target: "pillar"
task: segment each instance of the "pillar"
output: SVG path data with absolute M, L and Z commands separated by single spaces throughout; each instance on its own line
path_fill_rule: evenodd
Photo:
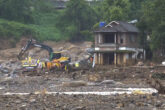
M 117 55 L 118 54 L 114 53 L 114 64 L 117 65 Z

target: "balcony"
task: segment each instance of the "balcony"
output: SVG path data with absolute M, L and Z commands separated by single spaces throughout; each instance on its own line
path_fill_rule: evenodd
M 110 43 L 105 43 L 103 44 L 97 44 L 95 47 L 95 51 L 98 52 L 105 52 L 116 51 L 118 48 L 119 47 L 118 44 Z
M 117 47 L 117 44 L 113 43 L 104 43 L 102 44 L 98 44 L 99 47 Z

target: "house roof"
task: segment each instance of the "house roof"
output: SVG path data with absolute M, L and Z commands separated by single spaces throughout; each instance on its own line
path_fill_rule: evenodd
M 107 25 L 104 27 L 99 28 L 93 31 L 96 32 L 133 32 L 138 33 L 139 31 L 135 26 L 129 23 L 120 21 L 113 21 L 111 22 Z

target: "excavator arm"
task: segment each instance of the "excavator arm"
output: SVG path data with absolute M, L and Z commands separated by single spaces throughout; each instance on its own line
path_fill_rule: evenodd
M 21 50 L 17 57 L 18 57 L 19 61 L 28 49 L 29 50 L 31 47 L 36 47 L 44 49 L 48 51 L 49 52 L 50 60 L 54 59 L 53 58 L 53 49 L 50 47 L 46 45 L 35 42 L 37 41 L 33 39 L 29 39 L 31 40 L 28 40 L 26 44 Z
M 29 39 L 31 40 L 28 40 L 25 46 L 23 47 L 22 48 L 17 57 L 18 57 L 18 58 L 20 61 L 22 57 L 25 53 L 30 47 L 32 45 L 33 39 Z

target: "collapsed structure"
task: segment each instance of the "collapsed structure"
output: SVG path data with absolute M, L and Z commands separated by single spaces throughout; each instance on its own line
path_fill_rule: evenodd
M 112 21 L 107 25 L 99 28 L 94 31 L 95 37 L 95 50 L 94 48 L 95 54 L 95 62 L 96 64 L 107 65 L 113 64 L 118 65 L 128 65 L 133 64 L 139 59 L 145 58 L 145 50 L 141 48 L 140 47 L 138 43 L 138 34 L 139 32 L 137 28 L 132 24 L 126 23 L 128 22 L 116 21 Z

